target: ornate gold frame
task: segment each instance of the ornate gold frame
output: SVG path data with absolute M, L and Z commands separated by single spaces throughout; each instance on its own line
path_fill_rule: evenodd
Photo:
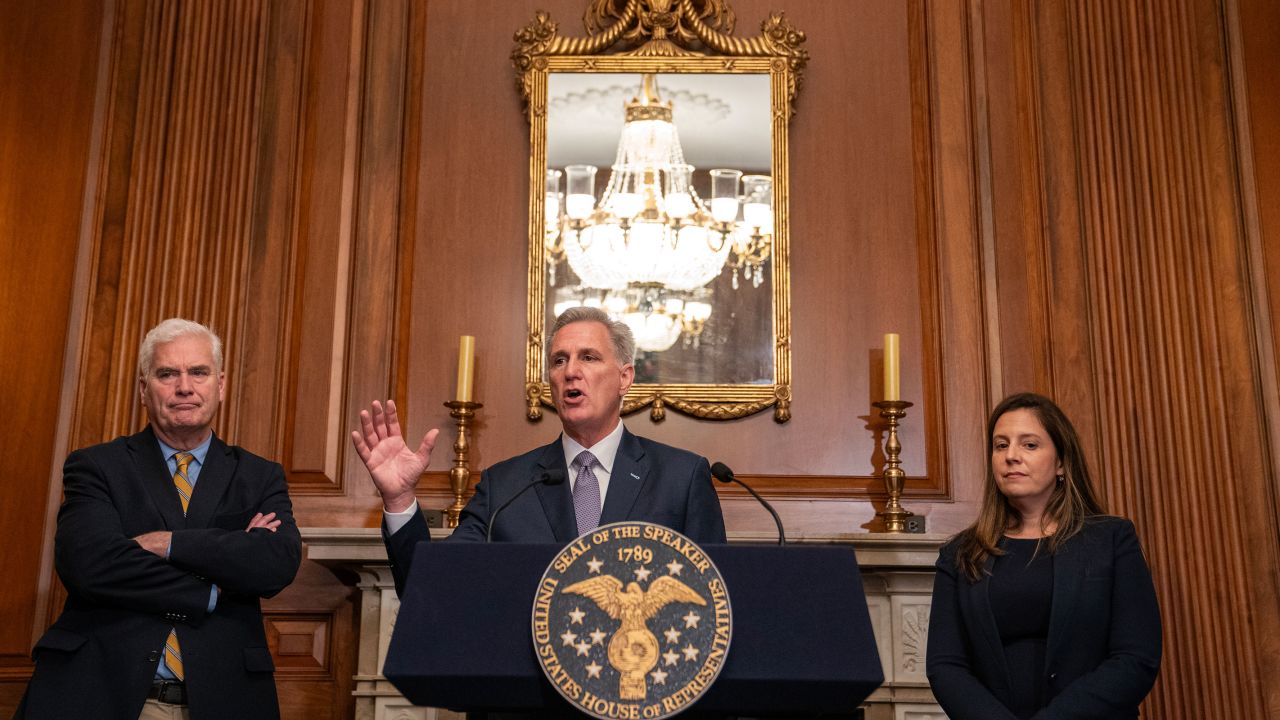
M 530 125 L 529 285 L 525 396 L 528 420 L 540 420 L 543 406 L 552 406 L 549 384 L 542 381 L 545 361 L 544 312 L 547 287 L 543 236 L 546 153 L 546 113 L 548 73 L 757 73 L 770 75 L 772 124 L 772 167 L 775 223 L 772 262 L 775 377 L 773 385 L 719 384 L 634 384 L 624 401 L 624 415 L 649 407 L 652 421 L 663 421 L 667 407 L 698 418 L 721 420 L 743 417 L 773 407 L 776 422 L 787 422 L 791 415 L 788 126 L 808 54 L 801 46 L 806 36 L 794 28 L 782 13 L 772 13 L 762 24 L 760 37 L 732 38 L 734 15 L 725 0 L 592 0 L 584 15 L 587 37 L 562 37 L 548 13 L 537 12 L 534 21 L 516 33 L 512 57 Z

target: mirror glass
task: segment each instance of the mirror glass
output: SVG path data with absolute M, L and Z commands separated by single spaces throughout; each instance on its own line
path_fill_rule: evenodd
M 682 73 L 550 72 L 546 77 L 543 329 L 546 338 L 557 314 L 572 305 L 597 305 L 629 324 L 637 336 L 636 384 L 774 385 L 776 381 L 773 262 L 770 245 L 774 233 L 771 80 L 769 73 Z

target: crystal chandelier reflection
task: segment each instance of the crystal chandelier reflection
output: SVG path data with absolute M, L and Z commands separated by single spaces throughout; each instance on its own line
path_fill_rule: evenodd
M 545 239 L 550 285 L 556 285 L 556 267 L 566 261 L 585 289 L 610 292 L 599 296 L 631 311 L 604 309 L 625 320 L 627 311 L 638 317 L 627 321 L 640 337 L 642 326 L 650 349 L 668 349 L 683 332 L 693 344 L 706 319 L 700 304 L 710 300 L 693 297 L 729 265 L 735 290 L 740 276 L 758 287 L 763 281 L 763 267 L 770 255 L 773 226 L 771 177 L 717 168 L 709 171 L 711 194 L 707 203 L 693 187 L 694 167 L 685 162 L 670 103 L 659 99 L 655 78 L 644 74 L 640 93 L 625 105 L 625 122 L 609 179 L 598 201 L 595 195 L 597 168 L 587 164 L 547 170 Z M 664 309 L 676 303 L 695 309 L 675 313 Z
M 562 287 L 555 291 L 554 311 L 557 316 L 571 307 L 584 306 L 602 308 L 614 318 L 624 321 L 632 331 L 639 350 L 657 352 L 669 350 L 683 335 L 685 346 L 698 347 L 703 329 L 712 312 L 712 291 L 708 288 L 700 288 L 690 291 L 674 291 L 654 286 L 634 286 L 621 290 L 610 290 L 579 287 Z

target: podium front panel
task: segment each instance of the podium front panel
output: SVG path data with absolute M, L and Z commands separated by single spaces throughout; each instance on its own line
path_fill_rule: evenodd
M 756 715 L 850 713 L 884 680 L 853 548 L 842 546 L 766 546 L 707 545 L 703 548 L 725 578 L 733 613 L 733 633 L 727 660 L 716 682 L 693 710 Z M 532 602 L 537 583 L 560 547 L 555 545 L 491 544 L 426 542 L 417 550 L 382 673 L 414 704 L 462 710 L 569 709 L 542 674 L 535 655 L 531 635 Z

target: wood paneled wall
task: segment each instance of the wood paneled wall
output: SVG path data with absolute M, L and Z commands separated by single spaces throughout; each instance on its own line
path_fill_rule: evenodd
M 110 22 L 100 6 L 72 0 L 17 0 L 0 4 L 0 407 L 4 408 L 0 427 L 0 524 L 8 549 L 0 555 L 0 618 L 0 716 L 10 716 L 29 678 L 31 646 L 50 621 L 51 545 L 48 541 L 56 505 L 57 482 L 66 445 L 62 436 L 69 406 L 61 392 L 65 382 L 64 353 L 76 342 L 70 331 L 82 315 L 73 296 L 80 260 L 89 258 L 89 250 L 75 242 L 82 229 L 82 207 L 95 182 L 88 160 L 93 151 L 93 109 L 100 77 L 102 39 Z
M 1275 350 L 1255 343 L 1258 317 L 1249 257 L 1259 239 L 1246 232 L 1238 130 L 1230 69 L 1241 60 L 1229 14 L 1233 4 L 1190 1 L 1142 4 L 1064 2 L 988 4 L 982 17 L 987 28 L 1005 23 L 1013 32 L 990 33 L 1005 42 L 986 46 L 988 66 L 1002 68 L 1001 76 L 988 74 L 990 95 L 1006 98 L 991 105 L 991 148 L 1017 149 L 991 165 L 993 216 L 1018 224 L 993 235 L 1006 389 L 1035 388 L 1051 391 L 1082 426 L 1111 511 L 1133 518 L 1143 538 L 1164 610 L 1166 651 L 1161 679 L 1147 707 L 1152 717 L 1266 717 L 1276 712 L 1278 693 L 1263 680 L 1276 670 L 1278 600 L 1274 475 L 1266 429 L 1270 418 L 1259 371 Z
M 1280 567 L 1274 461 L 1280 454 L 1275 347 L 1280 299 L 1280 214 L 1258 199 L 1280 190 L 1280 87 L 1275 64 L 1280 13 L 1263 0 L 868 2 L 737 0 L 738 35 L 751 35 L 770 10 L 781 9 L 808 35 L 809 63 L 791 132 L 794 420 L 779 426 L 766 414 L 729 423 L 700 422 L 674 414 L 657 426 L 642 413 L 627 422 L 635 431 L 725 460 L 777 502 L 791 534 L 853 532 L 872 527 L 879 502 L 877 427 L 868 420 L 881 332 L 903 333 L 904 396 L 916 403 L 904 429 L 909 508 L 928 516 L 930 531 L 954 532 L 972 520 L 982 480 L 985 410 L 1007 392 L 1029 389 L 1055 394 L 1078 424 L 1112 510 L 1135 519 L 1153 567 L 1166 619 L 1166 665 L 1147 708 L 1150 717 L 1280 718 L 1280 692 L 1263 682 L 1280 665 Z M 211 324 L 225 337 L 230 394 L 217 428 L 224 437 L 285 464 L 300 523 L 311 526 L 376 526 L 379 503 L 345 436 L 369 399 L 396 397 L 412 433 L 445 426 L 457 335 L 478 336 L 475 468 L 554 438 L 555 417 L 531 425 L 523 416 L 527 131 L 508 58 L 512 34 L 545 8 L 568 35 L 578 33 L 583 0 L 235 0 L 224 3 L 117 0 L 96 5 L 20 2 L 0 10 L 0 235 L 5 312 L 0 337 L 31 352 L 3 354 L 3 393 L 21 435 L 44 444 L 0 452 L 0 517 L 28 551 L 0 559 L 7 623 L 0 635 L 0 716 L 9 711 L 29 670 L 24 655 L 60 601 L 47 559 L 64 450 L 135 430 L 142 420 L 131 381 L 138 338 L 160 318 L 182 313 Z M 265 607 L 287 717 L 349 717 L 354 624 L 350 581 L 308 562 L 294 586 Z M 731 530 L 767 530 L 769 519 L 740 492 L 721 491 Z M 424 503 L 443 507 L 449 454 L 442 445 L 424 485 Z

